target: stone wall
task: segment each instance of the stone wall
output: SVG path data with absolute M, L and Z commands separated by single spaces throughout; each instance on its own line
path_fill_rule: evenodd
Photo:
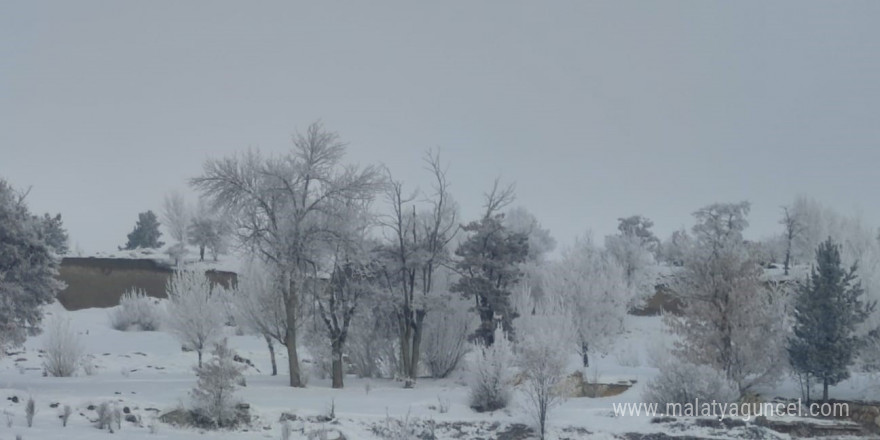
M 165 288 L 168 279 L 173 272 L 172 268 L 154 261 L 145 259 L 87 258 L 63 258 L 58 276 L 68 286 L 58 294 L 58 300 L 68 310 L 76 310 L 97 307 L 107 308 L 117 305 L 122 294 L 127 290 L 134 287 L 144 289 L 149 296 L 161 298 L 166 297 Z M 215 271 L 211 270 L 205 273 L 212 282 L 227 287 L 236 282 L 236 274 L 232 272 Z

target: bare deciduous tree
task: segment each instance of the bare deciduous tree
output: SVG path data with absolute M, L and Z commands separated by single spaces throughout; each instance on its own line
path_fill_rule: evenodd
M 345 147 L 336 133 L 324 129 L 319 122 L 309 126 L 305 134 L 298 134 L 293 138 L 294 150 L 284 156 L 267 158 L 254 150 L 242 155 L 206 161 L 202 176 L 192 179 L 191 183 L 211 202 L 214 208 L 220 209 L 235 219 L 238 238 L 244 246 L 271 266 L 278 277 L 278 295 L 282 298 L 286 317 L 285 343 L 288 353 L 290 386 L 303 387 L 296 344 L 299 301 L 315 285 L 314 280 L 320 255 L 325 251 L 327 241 L 331 241 L 337 233 L 327 226 L 326 220 L 333 217 L 333 206 L 343 200 L 371 200 L 382 184 L 377 168 L 370 166 L 363 168 L 341 165 Z
M 219 298 L 212 294 L 212 287 L 210 282 L 204 274 L 194 271 L 178 271 L 169 278 L 166 289 L 169 300 L 167 320 L 168 326 L 183 344 L 196 351 L 198 355 L 198 366 L 202 365 L 203 352 L 218 336 L 224 324 L 224 318 L 225 310 Z
M 386 284 L 395 306 L 400 344 L 400 372 L 405 381 L 405 387 L 412 388 L 417 378 L 424 321 L 430 307 L 431 294 L 434 288 L 434 277 L 436 269 L 449 261 L 448 247 L 457 232 L 457 210 L 448 191 L 449 185 L 438 155 L 429 152 L 425 159 L 428 171 L 432 173 L 434 180 L 433 192 L 425 202 L 429 206 L 429 211 L 418 213 L 415 204 L 419 193 L 405 195 L 402 183 L 389 177 L 386 195 L 392 209 L 391 213 L 382 223 L 388 234 L 388 243 L 382 248 L 386 263 L 383 271 Z
M 783 217 L 779 222 L 785 227 L 784 236 L 786 247 L 784 265 L 784 271 L 785 275 L 789 275 L 792 253 L 794 241 L 801 233 L 803 229 L 803 225 L 793 210 L 786 206 L 783 206 Z
M 239 277 L 239 281 L 232 296 L 234 305 L 235 321 L 247 331 L 258 334 L 265 339 L 270 355 L 273 376 L 277 374 L 277 366 L 274 342 L 283 344 L 286 339 L 286 317 L 283 298 L 276 293 L 280 290 L 276 284 L 278 278 L 264 265 L 258 261 L 252 261 L 243 271 Z

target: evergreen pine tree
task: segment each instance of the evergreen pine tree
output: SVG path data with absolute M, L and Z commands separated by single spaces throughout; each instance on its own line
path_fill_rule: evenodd
M 853 363 L 859 343 L 859 338 L 856 334 L 856 327 L 866 320 L 875 304 L 865 302 L 862 296 L 864 291 L 856 278 L 857 264 L 846 270 L 841 263 L 840 247 L 829 238 L 816 250 L 816 263 L 807 281 L 800 289 L 796 298 L 794 335 L 790 340 L 788 349 L 792 367 L 807 378 L 821 381 L 823 388 L 823 400 L 828 400 L 828 387 L 848 378 L 849 374 L 848 367 Z
M 471 235 L 458 248 L 455 253 L 462 259 L 455 265 L 462 277 L 450 288 L 452 292 L 460 293 L 467 298 L 473 298 L 481 323 L 473 336 L 488 347 L 494 342 L 495 322 L 496 316 L 500 319 L 504 329 L 508 334 L 512 333 L 512 320 L 518 316 L 510 305 L 511 288 L 519 281 L 522 275 L 519 264 L 525 261 L 528 255 L 528 236 L 522 233 L 512 232 L 505 228 L 502 223 L 503 215 L 494 215 L 461 227 Z
M 236 405 L 239 401 L 234 395 L 243 378 L 242 374 L 243 368 L 233 360 L 235 355 L 232 349 L 228 347 L 227 340 L 214 344 L 213 359 L 194 369 L 198 377 L 197 385 L 190 393 L 197 413 L 208 420 L 216 427 L 227 427 L 235 424 L 235 413 Z
M 57 277 L 60 260 L 55 249 L 45 239 L 44 234 L 45 230 L 40 218 L 31 214 L 25 202 L 26 193 L 18 192 L 0 177 L 0 351 L 8 347 L 21 344 L 27 336 L 37 334 L 42 321 L 43 311 L 42 305 L 54 302 L 56 294 L 65 286 Z
M 132 232 L 127 235 L 128 241 L 123 249 L 130 250 L 138 248 L 159 248 L 165 243 L 160 241 L 161 233 L 159 229 L 160 224 L 157 219 L 156 215 L 151 211 L 146 211 L 138 215 L 138 220 Z

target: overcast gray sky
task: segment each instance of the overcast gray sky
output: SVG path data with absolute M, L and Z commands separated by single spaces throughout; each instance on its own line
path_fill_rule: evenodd
M 640 213 L 655 220 L 658 236 L 691 224 L 690 212 L 710 202 L 748 200 L 753 203 L 751 236 L 757 238 L 778 232 L 779 207 L 803 192 L 847 214 L 859 209 L 871 224 L 879 224 L 878 171 L 880 159 L 880 2 L 488 2 L 171 2 L 6 2 L 0 6 L 0 175 L 18 187 L 33 186 L 29 199 L 33 212 L 61 212 L 73 242 L 89 252 L 123 245 L 139 211 L 160 209 L 163 195 L 199 173 L 205 158 L 256 147 L 273 152 L 290 148 L 289 135 L 319 118 L 348 142 L 351 162 L 382 162 L 412 186 L 428 183 L 420 161 L 425 149 L 439 146 L 465 220 L 477 216 L 482 194 L 497 175 L 518 185 L 518 203 L 530 209 L 562 244 L 589 229 L 599 236 L 613 232 L 618 216 Z

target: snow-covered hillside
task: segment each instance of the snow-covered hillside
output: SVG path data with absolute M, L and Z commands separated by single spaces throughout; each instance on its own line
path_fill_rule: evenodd
M 341 434 L 350 439 L 388 438 L 387 430 L 404 421 L 426 436 L 431 432 L 438 438 L 516 438 L 522 427 L 516 424 L 531 424 L 518 393 L 509 409 L 480 415 L 469 408 L 463 370 L 446 380 L 421 379 L 415 389 L 403 389 L 399 381 L 347 378 L 345 389 L 330 389 L 328 380 L 312 376 L 306 389 L 287 388 L 283 367 L 280 375 L 272 378 L 264 341 L 254 336 L 236 336 L 233 328 L 226 329 L 231 347 L 254 364 L 245 369 L 247 386 L 240 390 L 240 397 L 249 404 L 253 419 L 251 426 L 234 431 L 209 432 L 172 426 L 158 422 L 156 416 L 188 403 L 188 392 L 195 384 L 196 353 L 181 351 L 179 342 L 166 332 L 122 332 L 110 329 L 107 309 L 88 309 L 69 313 L 57 304 L 47 307 L 47 321 L 66 316 L 84 343 L 91 368 L 70 378 L 44 377 L 40 350 L 45 336 L 31 337 L 23 348 L 8 353 L 0 362 L 0 439 L 20 435 L 25 439 L 92 439 L 111 435 L 94 427 L 95 407 L 108 401 L 127 411 L 120 434 L 124 438 L 192 439 L 196 438 L 245 439 L 281 438 L 281 414 L 295 415 L 293 438 L 306 438 L 324 429 L 331 437 Z M 616 349 L 593 363 L 583 374 L 589 379 L 604 383 L 634 381 L 636 385 L 619 396 L 600 398 L 569 398 L 551 413 L 551 438 L 622 438 L 627 433 L 665 432 L 671 428 L 652 424 L 650 417 L 614 416 L 613 403 L 639 402 L 645 383 L 657 373 L 652 360 L 662 356 L 667 339 L 660 317 L 628 317 L 628 332 L 615 345 Z M 858 376 L 835 389 L 841 397 L 865 398 L 867 378 Z M 680 434 L 728 439 L 738 431 L 721 431 L 684 424 Z M 26 427 L 25 401 L 33 397 L 37 408 L 33 427 Z M 779 388 L 767 392 L 797 397 L 797 386 L 789 380 Z M 66 404 L 74 409 L 68 426 L 63 428 L 59 415 Z M 577 355 L 572 357 L 571 371 L 577 370 Z M 282 350 L 278 364 L 286 365 Z M 761 430 L 769 439 L 776 436 Z M 327 420 L 332 410 L 334 419 Z

